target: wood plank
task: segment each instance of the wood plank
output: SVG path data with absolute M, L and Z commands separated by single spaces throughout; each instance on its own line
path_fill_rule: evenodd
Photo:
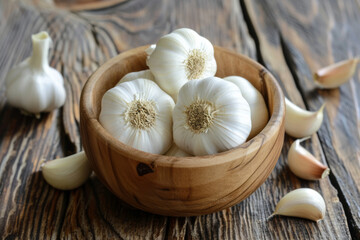
M 355 44 L 360 35 L 359 18 L 359 5 L 353 1 L 347 1 L 346 4 L 338 1 L 316 2 L 299 1 L 295 2 L 287 1 L 276 1 L 264 3 L 263 1 L 246 1 L 250 16 L 260 43 L 262 56 L 266 64 L 279 77 L 289 98 L 299 105 L 304 107 L 303 100 L 307 109 L 314 110 L 319 108 L 323 102 L 327 102 L 326 115 L 323 125 L 317 135 L 313 140 L 318 145 L 318 138 L 321 146 L 312 146 L 313 150 L 321 155 L 322 161 L 326 161 L 331 170 L 330 180 L 338 192 L 338 197 L 343 205 L 353 238 L 360 238 L 359 201 L 360 197 L 359 136 L 359 74 L 348 83 L 338 89 L 325 91 L 316 89 L 312 79 L 312 73 L 319 68 L 340 60 L 359 55 L 359 46 Z M 320 188 L 329 192 L 327 199 L 336 199 L 337 193 L 331 189 L 330 185 L 324 185 Z M 290 71 L 284 71 L 286 67 L 290 67 Z M 299 91 L 294 90 L 296 86 Z

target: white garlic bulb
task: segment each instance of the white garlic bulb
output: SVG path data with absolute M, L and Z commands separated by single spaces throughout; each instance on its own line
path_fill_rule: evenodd
M 249 105 L 242 96 L 238 87 L 232 83 L 216 77 L 210 77 L 200 80 L 196 80 L 190 81 L 183 86 L 180 91 L 178 96 L 178 100 L 173 111 L 173 131 L 175 144 L 183 150 L 193 155 L 200 155 L 213 154 L 233 148 L 245 142 L 251 130 L 251 115 Z
M 249 137 L 250 139 L 257 135 L 266 125 L 269 119 L 269 115 L 268 110 L 266 104 L 262 95 L 249 81 L 244 78 L 237 76 L 229 76 L 224 78 L 224 80 L 229 81 L 233 83 L 238 86 L 243 96 L 248 103 L 250 107 L 251 111 L 251 115 L 252 127 Z
M 139 78 L 147 79 L 153 81 L 155 81 L 155 78 L 149 69 L 148 69 L 146 70 L 145 70 L 134 72 L 127 73 L 127 74 L 123 76 L 117 84 L 118 85 L 124 82 L 126 82 L 138 79 Z
M 48 61 L 48 53 L 51 41 L 51 39 L 47 32 L 41 32 L 32 36 L 33 51 L 31 56 L 9 71 L 5 79 L 6 87 L 6 94 L 8 102 L 13 106 L 19 108 L 28 113 L 32 113 L 39 117 L 40 112 L 49 112 L 62 106 L 65 101 L 66 95 L 63 78 L 57 70 L 49 66 Z
M 174 102 L 172 98 L 158 87 L 154 82 L 146 79 L 138 79 L 131 81 L 122 83 L 107 91 L 102 98 L 101 110 L 99 120 L 103 127 L 114 137 L 124 143 L 140 150 L 151 153 L 162 154 L 166 152 L 170 147 L 172 143 L 172 111 L 174 106 Z
M 169 94 L 176 97 L 181 87 L 190 80 L 197 79 L 201 79 L 215 75 L 217 68 L 216 62 L 214 56 L 214 50 L 212 44 L 205 38 L 199 35 L 193 30 L 185 28 L 181 28 L 160 38 L 157 43 L 154 50 L 148 49 L 149 56 L 147 60 L 147 64 L 154 75 L 159 86 Z

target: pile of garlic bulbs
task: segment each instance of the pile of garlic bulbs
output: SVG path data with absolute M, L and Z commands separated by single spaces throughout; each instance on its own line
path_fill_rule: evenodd
M 151 46 L 146 50 L 147 56 L 146 63 L 150 69 L 137 72 L 131 72 L 124 76 L 115 87 L 107 91 L 103 96 L 99 120 L 103 127 L 117 139 L 124 143 L 140 150 L 152 153 L 176 156 L 206 155 L 219 153 L 238 146 L 256 135 L 264 128 L 268 121 L 269 115 L 263 96 L 246 79 L 236 76 L 230 76 L 223 79 L 215 77 L 217 67 L 212 44 L 205 38 L 190 29 L 182 28 L 160 38 L 156 44 Z

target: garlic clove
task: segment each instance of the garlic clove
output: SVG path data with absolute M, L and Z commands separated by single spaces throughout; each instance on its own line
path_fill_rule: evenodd
M 297 217 L 303 218 L 318 222 L 324 218 L 326 210 L 325 202 L 322 196 L 316 191 L 312 189 L 308 188 L 301 188 L 292 191 L 288 193 L 279 201 L 273 214 L 269 218 L 275 215 L 279 215 Z
M 32 55 L 18 65 L 12 68 L 7 75 L 5 80 L 6 86 L 6 96 L 9 104 L 20 109 L 24 112 L 34 114 L 38 116 L 40 112 L 49 112 L 60 107 L 65 103 L 66 95 L 63 78 L 57 70 L 49 66 L 48 59 L 48 53 L 51 43 L 51 39 L 47 32 L 42 32 L 32 35 L 33 50 Z
M 149 46 L 145 51 L 147 55 L 147 60 L 151 54 L 152 54 L 156 47 L 156 44 L 153 44 Z
M 269 119 L 269 115 L 268 110 L 266 104 L 262 95 L 249 81 L 244 78 L 237 76 L 229 76 L 224 78 L 224 80 L 231 82 L 238 86 L 243 96 L 248 103 L 250 107 L 251 111 L 251 118 L 252 126 L 250 134 L 248 139 L 250 139 L 257 135 L 266 125 Z
M 308 136 L 307 138 L 299 139 L 293 142 L 289 150 L 288 155 L 288 164 L 291 171 L 297 176 L 303 179 L 310 180 L 316 180 L 324 178 L 329 175 L 330 169 L 319 161 L 308 151 L 300 145 L 300 143 L 310 138 Z
M 177 146 L 175 143 L 173 143 L 169 150 L 164 154 L 167 156 L 171 156 L 182 157 L 186 157 L 193 156 L 189 154 L 182 150 L 178 147 Z
M 80 187 L 89 177 L 92 171 L 89 163 L 84 151 L 75 154 L 64 158 L 57 159 L 43 163 L 42 166 L 42 174 L 47 183 L 53 187 L 62 190 L 71 190 Z
M 164 154 L 170 147 L 172 143 L 172 111 L 175 104 L 173 100 L 170 96 L 160 89 L 158 85 L 152 81 L 140 78 L 138 79 L 122 83 L 110 89 L 103 95 L 99 120 L 102 126 L 115 138 L 125 144 L 145 152 L 157 154 Z
M 301 108 L 296 105 L 286 98 L 285 99 L 286 106 L 285 119 L 285 130 L 287 134 L 293 137 L 298 138 L 302 138 L 310 136 L 316 132 L 321 126 L 323 119 L 323 112 L 325 105 L 325 103 L 320 107 L 318 111 L 314 112 L 308 111 Z
M 163 89 L 176 100 L 179 91 L 182 86 L 190 80 L 197 79 L 201 79 L 215 75 L 217 67 L 214 55 L 214 49 L 212 44 L 205 38 L 201 36 L 193 30 L 186 28 L 182 28 L 176 30 L 171 33 L 164 36 L 159 39 L 154 50 L 149 50 L 150 54 L 147 60 L 147 64 L 154 75 L 157 83 Z
M 316 84 L 320 87 L 326 89 L 330 89 L 338 87 L 342 84 L 346 82 L 354 75 L 357 65 L 359 61 L 359 58 L 355 58 L 353 59 L 345 60 L 328 66 L 318 70 L 314 75 L 314 79 Z
M 232 83 L 216 77 L 211 77 L 200 80 L 192 81 L 187 82 L 180 90 L 177 102 L 173 111 L 173 127 L 174 141 L 177 146 L 189 154 L 197 156 L 202 155 L 215 154 L 238 146 L 245 142 L 251 130 L 251 115 L 249 105 L 242 96 L 238 87 Z

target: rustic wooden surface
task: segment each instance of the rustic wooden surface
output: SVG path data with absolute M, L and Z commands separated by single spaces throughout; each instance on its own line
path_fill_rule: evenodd
M 355 77 L 338 89 L 330 90 L 318 90 L 312 82 L 312 73 L 318 68 L 337 61 L 360 55 L 360 0 L 337 1 L 243 0 L 191 0 L 181 1 L 159 0 L 129 0 L 109 8 L 73 12 L 57 8 L 50 0 L 0 1 L 0 99 L 0 236 L 4 239 L 46 239 L 55 238 L 96 239 L 114 238 L 125 239 L 291 239 L 360 239 L 360 74 L 359 67 Z M 81 140 L 79 136 L 79 98 L 82 86 L 92 72 L 105 61 L 123 51 L 142 45 L 153 43 L 162 35 L 183 26 L 193 28 L 213 43 L 247 55 L 261 62 L 277 77 L 286 95 L 297 104 L 311 110 L 317 109 L 323 102 L 327 103 L 324 122 L 318 133 L 304 146 L 330 167 L 331 173 L 328 179 L 309 182 L 295 177 L 286 166 L 287 151 L 293 139 L 286 136 L 283 151 L 275 169 L 265 183 L 246 200 L 228 209 L 212 214 L 196 217 L 179 218 L 154 215 L 127 207 L 106 189 L 94 175 L 82 188 L 71 191 L 57 191 L 45 183 L 39 171 L 42 159 L 48 160 L 73 153 L 81 149 Z M 5 98 L 4 77 L 11 67 L 31 54 L 31 35 L 42 30 L 48 31 L 54 43 L 50 53 L 52 66 L 56 68 L 63 74 L 68 97 L 64 107 L 38 119 L 21 115 L 19 111 L 8 105 Z M 266 220 L 281 197 L 289 191 L 301 187 L 312 187 L 324 196 L 327 206 L 326 218 L 318 223 L 295 218 L 276 217 Z

